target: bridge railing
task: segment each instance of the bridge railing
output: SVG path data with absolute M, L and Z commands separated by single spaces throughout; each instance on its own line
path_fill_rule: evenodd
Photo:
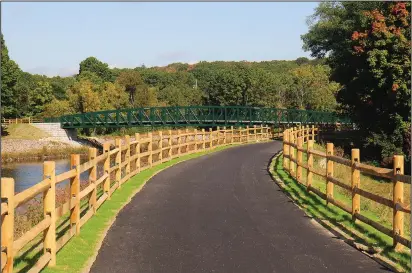
M 326 152 L 320 151 L 314 149 L 314 138 L 315 134 L 313 128 L 303 127 L 295 127 L 283 131 L 283 168 L 297 181 L 301 184 L 305 185 L 308 192 L 311 192 L 326 200 L 326 205 L 330 203 L 352 215 L 353 221 L 358 220 L 368 225 L 392 238 L 395 250 L 401 250 L 403 245 L 411 249 L 411 240 L 404 237 L 404 214 L 411 214 L 411 210 L 409 202 L 404 202 L 404 184 L 411 184 L 411 176 L 404 174 L 404 158 L 400 155 L 394 155 L 393 159 L 393 169 L 381 168 L 364 164 L 360 162 L 360 153 L 359 149 L 352 149 L 351 154 L 351 159 L 348 159 L 334 155 L 334 147 L 333 143 L 327 143 L 327 148 Z M 368 199 L 377 204 L 382 205 L 391 209 L 393 213 L 392 224 L 392 228 L 389 228 L 361 213 L 361 197 Z M 361 188 L 361 173 L 375 177 L 389 179 L 392 181 L 392 198 L 384 197 Z M 334 176 L 334 163 L 346 166 L 351 169 L 346 176 L 351 178 L 349 183 Z M 334 196 L 334 184 L 348 193 L 347 195 L 351 197 L 351 205 L 348 205 Z M 324 192 L 318 188 L 313 186 L 313 174 L 324 180 L 326 185 Z M 314 167 L 314 156 L 326 160 L 323 170 Z M 302 170 L 306 170 L 306 177 L 303 177 Z
M 103 203 L 111 199 L 112 194 L 133 176 L 151 167 L 188 154 L 210 150 L 220 146 L 265 141 L 272 137 L 272 132 L 268 126 L 255 126 L 250 128 L 218 128 L 214 131 L 196 130 L 175 130 L 161 131 L 144 134 L 135 134 L 134 139 L 128 136 L 103 143 L 103 154 L 98 155 L 96 148 L 89 148 L 88 157 L 85 162 L 81 162 L 80 155 L 76 154 L 71 155 L 71 170 L 58 174 L 56 172 L 56 165 L 54 161 L 44 161 L 43 180 L 31 187 L 16 194 L 14 189 L 15 181 L 11 178 L 1 178 L 1 266 L 2 272 L 7 273 L 13 272 L 15 258 L 19 259 L 28 252 L 37 250 L 38 259 L 32 268 L 24 268 L 24 272 L 39 272 L 46 266 L 54 266 L 56 262 L 56 254 L 72 237 L 80 234 L 82 226 L 92 217 Z M 15 239 L 15 216 L 18 208 L 31 201 L 40 199 L 44 200 L 42 204 L 44 213 L 43 219 L 20 236 Z M 60 202 L 56 196 L 56 187 L 61 187 L 64 182 L 68 183 L 69 198 Z M 86 174 L 88 179 L 81 181 L 81 174 Z
M 189 126 L 193 125 L 200 126 L 226 126 L 251 125 L 258 124 L 269 125 L 289 123 L 319 124 L 350 123 L 348 119 L 333 113 L 308 110 L 284 109 L 252 107 L 228 106 L 177 106 L 175 107 L 156 107 L 112 110 L 83 113 L 63 116 L 59 118 L 63 128 L 94 128 L 101 127 L 110 128 L 138 126 Z

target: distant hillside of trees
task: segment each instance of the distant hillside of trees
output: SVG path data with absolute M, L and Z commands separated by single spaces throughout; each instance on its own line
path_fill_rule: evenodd
M 333 111 L 337 106 L 335 96 L 340 86 L 329 80 L 330 69 L 320 61 L 301 58 L 293 61 L 235 62 L 202 62 L 192 65 L 181 63 L 174 63 L 164 67 L 155 67 L 147 68 L 143 66 L 132 69 L 110 68 L 107 64 L 94 57 L 89 57 L 79 63 L 79 73 L 70 77 L 50 77 L 23 72 L 15 62 L 8 57 L 8 50 L 2 36 L 1 40 L 2 46 L 2 115 L 7 118 L 35 116 L 55 117 L 66 114 L 130 107 L 202 105 L 245 105 L 284 108 L 295 108 Z

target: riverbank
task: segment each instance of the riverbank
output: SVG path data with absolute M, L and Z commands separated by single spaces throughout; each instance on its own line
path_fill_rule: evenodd
M 2 149 L 1 157 L 2 163 L 23 162 L 27 162 L 41 160 L 49 160 L 67 158 L 68 155 L 73 154 L 86 154 L 89 146 L 81 146 L 75 147 L 67 145 L 52 145 L 48 146 L 46 145 L 40 148 L 30 149 L 29 146 L 21 146 L 26 148 L 26 150 L 17 151 L 13 151 L 3 152 L 3 148 L 7 146 L 2 139 L 1 149 Z
M 2 163 L 17 162 L 26 162 L 38 160 L 47 160 L 64 158 L 73 153 L 87 153 L 87 149 L 93 145 L 83 140 L 69 140 L 61 141 L 57 138 L 51 136 L 42 130 L 31 125 L 27 124 L 12 124 L 2 131 L 1 144 L 1 155 Z

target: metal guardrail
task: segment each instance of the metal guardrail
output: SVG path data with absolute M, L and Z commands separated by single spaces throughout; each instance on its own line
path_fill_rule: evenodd
M 96 128 L 98 127 L 111 128 L 145 126 L 198 126 L 202 127 L 211 126 L 228 126 L 251 125 L 259 124 L 266 125 L 293 124 L 332 124 L 336 123 L 345 124 L 351 124 L 350 120 L 346 117 L 340 116 L 334 113 L 307 110 L 285 109 L 233 106 L 179 106 L 175 107 L 155 107 L 111 110 L 68 115 L 60 116 L 60 122 L 63 128 Z

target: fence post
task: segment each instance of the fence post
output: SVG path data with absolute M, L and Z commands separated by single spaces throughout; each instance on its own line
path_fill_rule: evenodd
M 159 156 L 159 160 L 161 164 L 163 160 L 163 134 L 163 132 L 161 131 L 159 131 L 159 139 L 160 137 L 159 142 L 158 148 L 160 151 Z
M 235 127 L 231 126 L 231 133 L 230 144 L 233 144 L 234 140 L 234 128 Z
M 150 142 L 149 140 L 148 148 L 149 154 L 148 159 L 149 167 L 151 168 L 153 165 L 153 136 L 152 132 L 149 132 L 148 135 Z
M 209 139 L 210 143 L 209 150 L 212 149 L 213 145 L 213 135 L 212 128 L 209 128 Z
M 6 255 L 6 264 L 2 272 L 7 273 L 13 273 L 14 253 L 13 249 L 14 235 L 14 201 L 15 187 L 15 183 L 13 178 L 1 178 L 1 195 L 2 201 L 6 201 L 8 209 L 7 213 L 2 217 L 1 226 L 1 246 L 5 247 Z M 3 261 L 3 251 L 1 257 Z
M 217 133 L 217 141 L 216 146 L 219 146 L 220 142 L 220 128 L 221 127 L 217 126 L 216 135 Z
M 327 199 L 326 197 L 326 202 L 328 205 L 328 198 L 332 198 L 333 200 L 333 190 L 334 186 L 332 182 L 330 182 L 328 178 L 331 177 L 333 177 L 334 168 L 334 164 L 332 160 L 328 159 L 328 156 L 330 156 L 334 154 L 334 147 L 333 143 L 327 143 L 327 155 L 326 159 L 327 159 L 326 186 L 326 193 Z
M 404 157 L 400 155 L 395 155 L 393 162 L 394 166 L 393 167 L 394 171 L 393 188 L 393 244 L 395 251 L 399 251 L 403 249 L 403 245 L 397 241 L 397 236 L 402 236 L 404 233 L 404 214 L 402 211 L 398 210 L 396 204 L 398 203 L 402 204 L 403 202 L 404 190 L 404 186 L 402 182 L 397 180 L 396 175 L 404 174 Z
M 313 167 L 313 154 L 309 152 L 313 147 L 314 141 L 312 140 L 308 140 L 307 145 L 307 162 L 308 166 L 307 173 L 307 180 L 306 184 L 308 192 L 309 190 L 309 189 L 312 184 L 312 180 L 313 174 L 311 170 Z
M 246 143 L 249 143 L 250 135 L 250 131 L 249 126 L 246 126 L 246 133 L 247 131 L 246 138 Z
M 360 188 L 360 171 L 356 169 L 355 170 L 354 164 L 360 162 L 360 153 L 359 149 L 352 149 L 351 152 L 351 164 L 352 162 L 351 170 L 352 174 L 351 178 L 352 196 L 352 220 L 355 221 L 356 219 L 356 213 L 360 213 L 360 196 L 356 191 L 357 188 Z
M 300 182 L 301 182 L 302 176 L 302 168 L 303 154 L 301 150 L 298 150 L 303 148 L 303 138 L 301 135 L 297 140 L 297 148 L 298 146 L 297 153 L 297 181 Z
M 186 127 L 185 132 L 185 154 L 188 154 L 189 152 L 188 135 L 189 131 Z
M 194 140 L 195 144 L 194 151 L 197 152 L 198 148 L 198 142 L 197 133 L 197 129 L 194 129 Z
M 88 157 L 89 161 L 94 161 L 93 166 L 89 171 L 89 182 L 90 184 L 94 184 L 94 188 L 90 195 L 89 200 L 89 208 L 93 209 L 93 213 L 97 212 L 96 211 L 96 205 L 97 191 L 95 183 L 96 182 L 97 174 L 97 163 L 95 160 L 95 159 L 97 155 L 97 149 L 95 148 L 89 148 L 88 154 L 89 158 Z
M 224 139 L 223 144 L 227 144 L 227 139 L 226 126 L 223 127 L 224 132 L 223 130 Z
M 205 147 L 206 141 L 205 134 L 205 130 L 206 129 L 202 128 L 202 150 L 205 150 L 206 145 Z
M 289 171 L 293 178 L 295 174 L 294 171 L 294 152 L 294 147 L 291 145 L 289 145 Z M 293 144 L 295 143 L 294 138 L 294 128 L 290 129 L 289 140 L 290 143 Z
M 135 139 L 137 142 L 135 148 L 135 157 L 136 155 L 135 162 L 135 172 L 138 173 L 140 172 L 140 135 L 139 133 L 135 133 Z
M 172 130 L 168 130 L 168 137 L 169 135 L 168 142 L 168 160 L 171 160 L 172 152 Z
M 129 179 L 130 175 L 130 136 L 128 135 L 125 136 L 126 147 L 125 162 L 126 160 L 125 177 L 125 182 Z
M 44 161 L 43 175 L 43 179 L 48 179 L 50 183 L 50 187 L 44 192 L 43 196 L 44 214 L 44 218 L 50 217 L 51 222 L 49 227 L 44 231 L 44 235 L 43 240 L 44 253 L 49 252 L 51 256 L 48 266 L 55 266 L 56 264 L 56 210 L 55 201 L 56 197 L 55 184 L 55 161 Z
M 286 156 L 289 156 L 289 149 L 288 144 L 284 143 L 289 141 L 289 131 L 287 128 L 284 132 L 283 147 L 283 155 L 284 153 L 283 162 L 283 168 L 288 171 L 289 163 L 289 158 Z
M 257 130 L 257 125 L 253 125 L 253 129 L 254 139 L 256 143 L 258 139 Z
M 316 141 L 315 140 L 315 129 L 313 124 L 311 129 L 312 133 L 312 140 Z
M 79 169 L 80 163 L 80 155 L 78 154 L 72 154 L 71 157 L 71 169 L 75 169 L 76 171 L 76 175 L 72 178 L 70 180 L 70 190 L 71 194 L 70 205 L 72 208 L 70 212 L 70 228 L 71 226 L 70 232 L 72 232 L 72 227 L 75 226 L 76 234 L 77 235 L 79 235 L 80 231 L 80 170 L 79 172 L 80 168 Z
M 181 153 L 181 144 L 180 146 L 181 142 L 181 131 L 179 128 L 178 132 L 177 143 L 177 148 L 178 146 L 177 153 L 179 157 Z
M 121 170 L 122 172 L 121 163 L 122 163 L 121 160 L 122 146 L 122 142 L 120 138 L 116 138 L 115 141 L 115 145 L 118 150 L 115 160 L 116 166 L 118 167 L 116 170 L 116 182 L 118 185 L 119 190 L 121 187 Z
M 103 144 L 103 150 L 106 155 L 107 153 L 107 156 L 104 162 L 104 173 L 106 173 L 108 175 L 104 182 L 103 186 L 103 190 L 107 195 L 107 200 L 110 200 L 110 186 L 111 182 L 110 163 L 110 153 L 109 155 L 110 149 L 110 143 L 107 142 Z

